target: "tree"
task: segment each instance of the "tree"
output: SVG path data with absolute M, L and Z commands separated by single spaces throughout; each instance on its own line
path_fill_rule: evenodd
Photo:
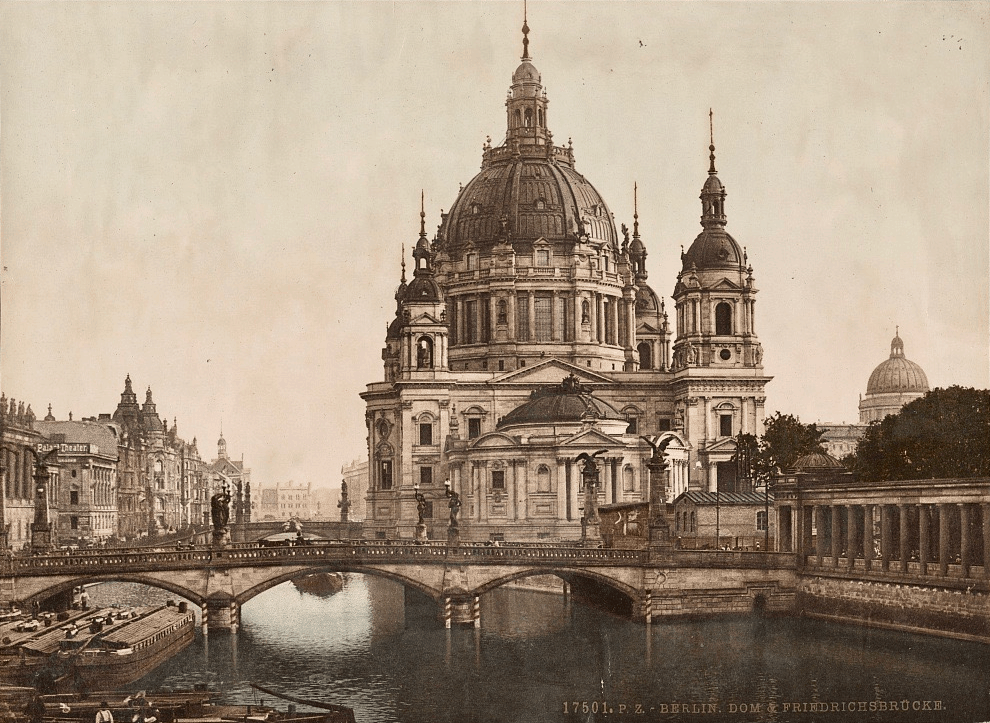
M 945 389 L 936 389 L 904 406 L 897 415 L 889 415 L 881 421 L 872 423 L 857 448 L 857 471 L 861 479 L 872 481 L 911 479 L 990 476 L 990 391 L 954 386 Z
M 761 483 L 769 481 L 778 469 L 783 470 L 791 467 L 802 456 L 817 452 L 825 452 L 821 439 L 824 431 L 818 429 L 815 424 L 802 424 L 797 416 L 778 413 L 765 420 L 764 433 L 758 440 L 754 435 L 742 434 L 737 437 L 737 453 L 732 459 L 744 467 L 748 458 L 749 474 L 754 480 Z

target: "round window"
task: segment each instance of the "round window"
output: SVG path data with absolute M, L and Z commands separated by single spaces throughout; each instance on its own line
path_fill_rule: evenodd
M 722 360 L 727 361 L 732 357 L 730 349 L 722 349 L 719 355 Z

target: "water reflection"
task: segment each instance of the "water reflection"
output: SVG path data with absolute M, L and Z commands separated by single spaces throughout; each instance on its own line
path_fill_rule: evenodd
M 241 631 L 235 636 L 218 632 L 198 641 L 136 685 L 140 687 L 190 687 L 203 681 L 223 691 L 228 701 L 251 702 L 259 698 L 249 685 L 252 680 L 303 698 L 324 700 L 354 707 L 357 721 L 648 721 L 818 721 L 856 723 L 860 721 L 964 723 L 990 719 L 990 652 L 986 646 L 798 619 L 747 617 L 646 625 L 623 620 L 578 604 L 566 604 L 562 596 L 500 588 L 482 597 L 482 628 L 443 628 L 434 603 L 404 594 L 400 584 L 379 578 L 351 574 L 344 591 L 327 598 L 300 593 L 289 583 L 269 590 L 243 606 Z M 941 701 L 943 711 L 783 712 L 784 705 L 820 703 L 885 703 L 895 701 Z M 564 703 L 609 700 L 613 715 L 564 713 Z M 715 713 L 671 713 L 673 703 L 714 706 Z M 115 588 L 109 584 L 90 591 L 94 604 L 104 604 Z M 729 713 L 730 705 L 759 703 L 757 712 Z M 641 715 L 631 714 L 637 704 L 644 707 Z M 618 705 L 629 706 L 621 717 Z

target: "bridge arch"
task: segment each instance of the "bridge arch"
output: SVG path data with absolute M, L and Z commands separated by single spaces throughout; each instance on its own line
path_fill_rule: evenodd
M 389 579 L 420 591 L 439 604 L 442 597 L 442 592 L 417 579 L 390 570 L 366 565 L 330 562 L 323 562 L 305 567 L 300 567 L 274 575 L 242 591 L 235 596 L 234 600 L 237 604 L 242 605 L 258 595 L 283 583 L 311 574 L 325 572 L 333 572 L 365 574 Z
M 614 577 L 591 568 L 556 567 L 550 568 L 541 567 L 516 571 L 491 580 L 478 587 L 474 592 L 479 595 L 502 586 L 509 582 L 537 575 L 554 575 L 565 581 L 570 577 L 578 577 L 591 580 L 615 590 L 624 595 L 634 604 L 640 599 L 640 591 L 635 587 Z
M 142 584 L 164 590 L 179 596 L 200 607 L 204 604 L 205 599 L 200 593 L 173 581 L 144 573 L 112 573 L 103 575 L 99 574 L 91 574 L 67 579 L 61 578 L 49 584 L 34 590 L 29 594 L 22 597 L 21 601 L 28 605 L 35 601 L 39 602 L 86 584 L 109 582 L 125 582 Z

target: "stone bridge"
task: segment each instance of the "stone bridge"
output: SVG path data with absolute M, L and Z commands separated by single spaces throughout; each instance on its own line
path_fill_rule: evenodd
M 657 618 L 749 611 L 758 608 L 774 611 L 791 611 L 797 586 L 794 554 L 760 552 L 672 551 L 659 555 L 640 550 L 622 550 L 542 544 L 487 546 L 358 541 L 270 547 L 247 543 L 179 550 L 135 549 L 4 558 L 0 570 L 0 602 L 26 605 L 65 592 L 84 583 L 103 581 L 132 581 L 165 589 L 203 608 L 202 627 L 238 629 L 240 606 L 256 595 L 283 582 L 315 572 L 353 572 L 387 577 L 422 592 L 442 607 L 445 622 L 480 623 L 480 595 L 505 583 L 534 575 L 555 575 L 589 593 L 606 588 L 625 597 L 633 617 L 649 622 Z
M 343 522 L 336 520 L 299 520 L 298 524 L 306 537 L 316 537 L 334 540 L 340 540 L 361 539 L 363 526 L 361 522 Z M 267 520 L 242 523 L 230 523 L 229 528 L 232 542 L 250 542 L 260 540 L 273 535 L 295 530 L 291 522 L 284 520 Z

